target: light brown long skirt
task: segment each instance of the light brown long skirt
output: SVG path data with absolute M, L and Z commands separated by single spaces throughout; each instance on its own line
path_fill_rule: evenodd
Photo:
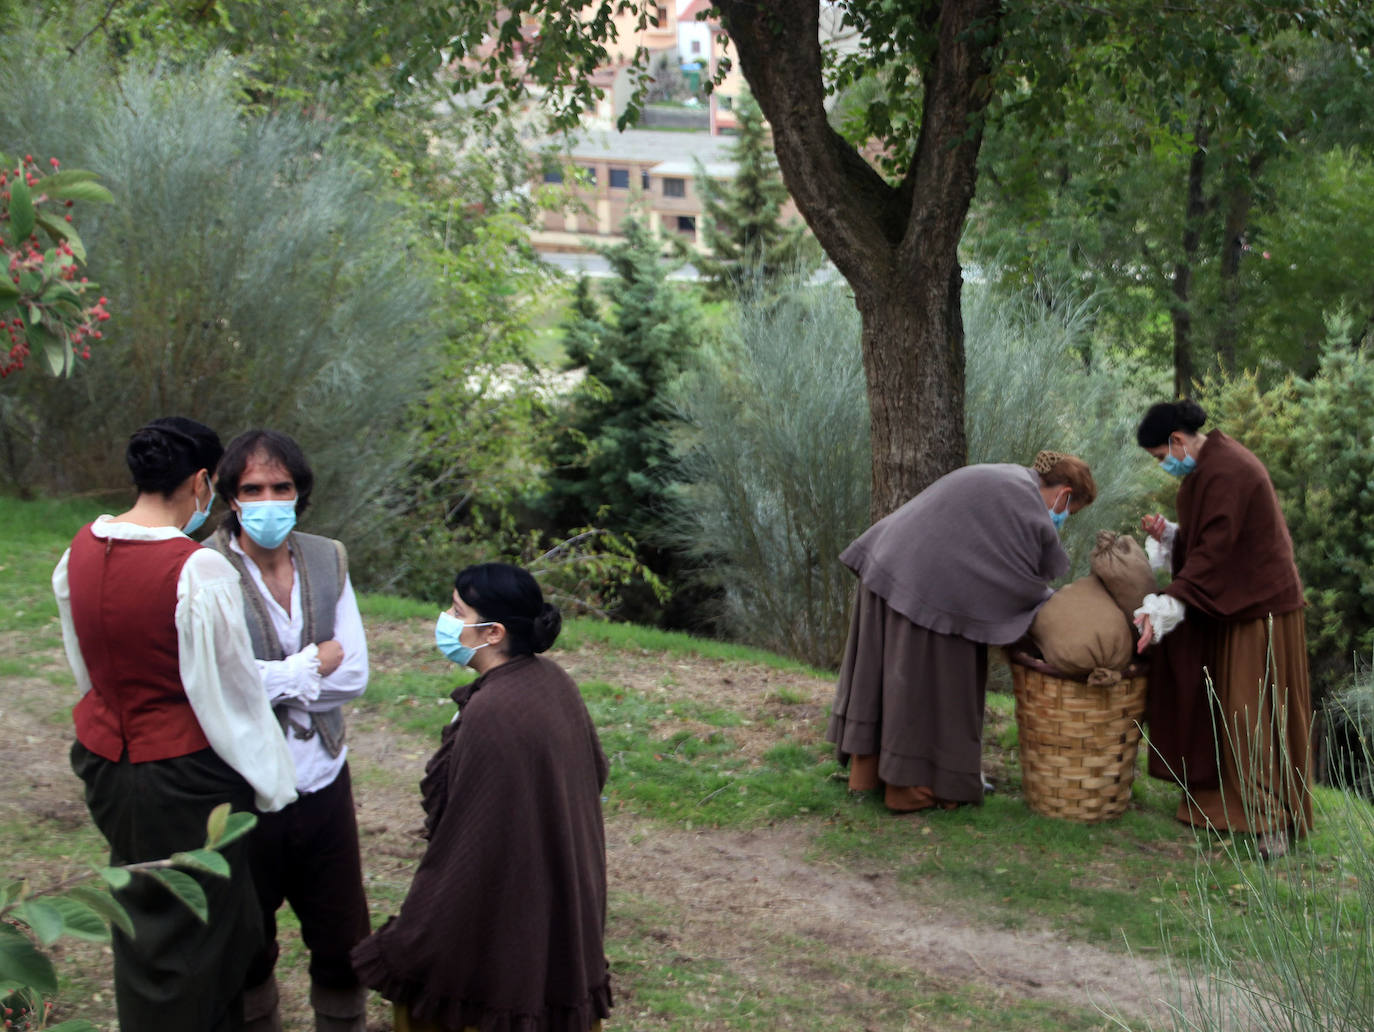
M 1311 706 L 1304 614 L 1297 611 L 1273 617 L 1272 646 L 1266 618 L 1225 625 L 1212 676 L 1223 726 L 1216 729 L 1220 762 L 1220 786 L 1186 793 L 1178 809 L 1178 819 L 1196 826 L 1243 832 L 1305 834 L 1312 826 L 1310 734 Z
M 850 764 L 850 788 L 863 791 L 886 784 L 886 803 L 894 810 L 918 809 L 941 803 L 982 803 L 981 755 L 987 668 L 987 646 L 957 636 L 941 634 L 913 624 L 861 584 L 857 588 L 853 616 L 826 739 L 836 744 L 839 762 Z

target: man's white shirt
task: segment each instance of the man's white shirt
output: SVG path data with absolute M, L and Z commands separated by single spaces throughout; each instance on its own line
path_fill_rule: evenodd
M 291 651 L 299 645 L 304 624 L 300 593 L 300 579 L 292 555 L 293 573 L 290 613 L 271 595 L 255 562 L 242 548 L 236 536 L 229 535 L 230 547 L 240 556 L 266 606 L 274 630 L 288 658 L 281 661 L 256 660 L 271 705 L 288 707 L 291 722 L 307 730 L 311 726 L 308 714 L 336 708 L 361 695 L 366 688 L 369 667 L 365 633 L 351 579 L 347 577 L 335 610 L 333 637 L 343 649 L 344 657 L 338 668 L 325 678 L 319 675 L 318 648 L 313 643 L 293 655 Z M 300 793 L 319 791 L 335 781 L 347 757 L 347 745 L 336 758 L 329 755 L 318 733 L 301 740 L 288 727 L 286 741 L 296 767 L 296 787 Z

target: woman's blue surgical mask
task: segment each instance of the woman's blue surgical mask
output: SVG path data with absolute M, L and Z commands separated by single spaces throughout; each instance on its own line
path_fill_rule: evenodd
M 477 646 L 467 646 L 460 642 L 461 633 L 468 627 L 492 626 L 495 622 L 489 622 L 466 624 L 446 610 L 439 614 L 435 627 L 435 639 L 438 650 L 451 661 L 460 665 L 467 665 L 477 650 L 491 643 L 487 642 Z
M 1061 512 L 1057 512 L 1052 508 L 1048 509 L 1049 515 L 1056 530 L 1061 533 L 1069 514 L 1069 510 L 1068 501 L 1071 496 L 1071 492 L 1065 496 L 1065 509 Z
M 238 520 L 242 529 L 253 542 L 266 549 L 275 549 L 283 543 L 296 524 L 296 499 L 243 502 L 239 502 Z
M 1171 440 L 1169 444 L 1169 450 L 1165 457 L 1160 463 L 1163 470 L 1170 475 L 1180 478 L 1185 476 L 1196 468 L 1196 460 L 1191 456 L 1187 454 L 1186 447 L 1182 459 L 1175 457 L 1172 451 L 1173 444 Z
M 208 517 L 213 506 L 214 496 L 213 490 L 206 508 L 202 511 L 199 507 L 198 496 L 195 500 L 196 509 L 181 530 L 183 534 L 190 535 L 200 529 Z

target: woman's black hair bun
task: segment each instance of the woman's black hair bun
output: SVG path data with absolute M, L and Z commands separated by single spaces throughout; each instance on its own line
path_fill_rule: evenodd
M 562 618 L 559 609 L 546 601 L 533 621 L 532 634 L 532 644 L 534 653 L 542 653 L 552 646 L 561 631 Z
M 1204 409 L 1194 401 L 1187 398 L 1176 403 L 1176 420 L 1179 428 L 1191 433 L 1197 433 L 1206 422 L 1207 415 Z

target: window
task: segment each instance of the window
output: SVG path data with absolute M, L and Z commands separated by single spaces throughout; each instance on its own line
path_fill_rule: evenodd
M 695 235 L 696 229 L 696 220 L 694 216 L 677 216 L 677 226 L 678 232 L 688 235 Z
M 681 178 L 671 177 L 665 177 L 663 181 L 663 196 L 681 198 L 686 197 L 685 180 Z
M 732 111 L 734 97 L 723 95 L 718 96 L 718 103 L 720 110 L 727 111 Z
M 650 190 L 651 184 L 649 169 L 645 168 L 641 170 L 641 189 L 647 192 Z
M 669 25 L 667 7 L 663 5 L 656 5 L 656 27 L 664 28 Z
M 692 39 L 690 49 L 691 54 L 696 55 L 701 53 L 701 41 Z
M 585 180 L 588 185 L 597 185 L 597 171 L 595 166 L 580 166 L 580 170 L 585 176 Z
M 563 182 L 563 175 L 561 170 L 557 169 L 546 169 L 543 174 L 543 182 L 547 184 L 557 184 Z
M 628 168 L 621 168 L 611 167 L 609 170 L 609 187 L 613 189 L 628 189 L 629 185 L 630 173 Z

